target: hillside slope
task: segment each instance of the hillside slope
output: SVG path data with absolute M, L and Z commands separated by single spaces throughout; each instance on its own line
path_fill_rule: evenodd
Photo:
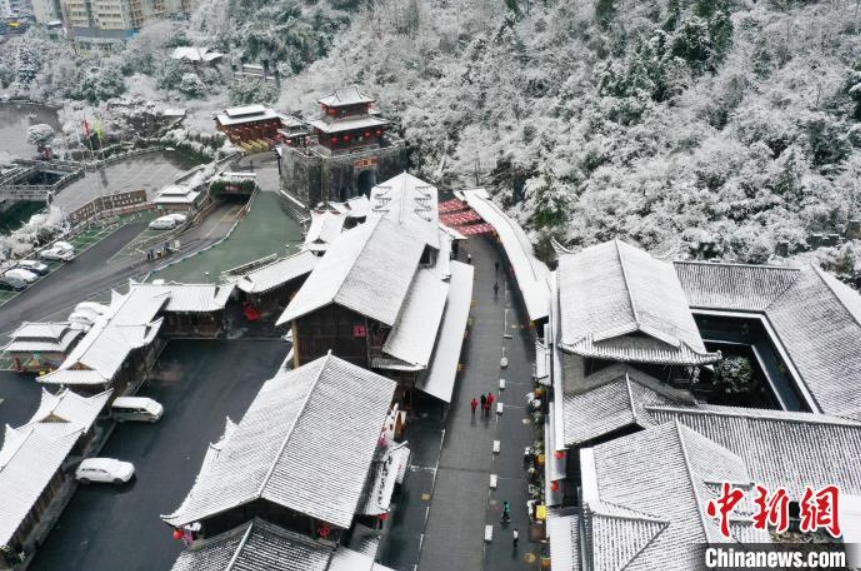
M 350 27 L 336 36 L 329 54 L 286 82 L 280 101 L 282 108 L 312 112 L 314 96 L 343 84 L 358 83 L 378 97 L 384 111 L 398 120 L 414 150 L 413 164 L 423 176 L 447 176 L 452 184 L 485 184 L 534 231 L 534 238 L 545 250 L 551 235 L 574 247 L 621 236 L 650 249 L 681 256 L 761 263 L 782 256 L 802 254 L 820 243 L 814 234 L 837 234 L 838 247 L 820 251 L 825 262 L 850 280 L 856 277 L 857 257 L 852 243 L 843 239 L 849 220 L 859 216 L 861 74 L 852 69 L 859 64 L 859 8 L 857 0 L 731 2 L 727 0 L 596 0 L 528 2 L 524 0 L 378 0 L 354 16 Z

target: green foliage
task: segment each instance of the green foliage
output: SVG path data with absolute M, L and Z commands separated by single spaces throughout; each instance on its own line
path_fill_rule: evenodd
M 195 73 L 186 73 L 183 74 L 177 90 L 188 98 L 196 98 L 201 97 L 205 94 L 207 90 L 206 86 Z
M 84 67 L 79 69 L 70 95 L 73 99 L 84 100 L 92 104 L 121 96 L 126 90 L 124 79 L 119 67 L 108 62 L 102 62 L 103 67 Z
M 725 393 L 737 394 L 750 392 L 755 389 L 755 385 L 752 366 L 750 360 L 743 356 L 736 355 L 724 358 L 714 366 L 714 379 L 713 383 L 715 388 Z
M 616 16 L 617 9 L 616 6 L 616 0 L 595 0 L 595 18 L 600 27 L 608 27 Z

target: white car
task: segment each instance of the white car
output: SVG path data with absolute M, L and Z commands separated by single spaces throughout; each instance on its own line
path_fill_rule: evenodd
M 70 261 L 74 259 L 74 252 L 60 248 L 52 247 L 41 252 L 41 257 L 46 260 L 57 261 Z
M 149 223 L 149 228 L 153 230 L 169 230 L 175 228 L 181 224 L 173 215 L 167 215 L 158 218 L 154 220 Z
M 75 475 L 76 479 L 83 484 L 88 484 L 92 482 L 101 482 L 118 484 L 127 483 L 134 475 L 134 465 L 130 463 L 108 458 L 92 458 L 83 460 L 76 470 Z
M 53 244 L 53 248 L 56 248 L 72 252 L 73 254 L 75 249 L 73 245 L 67 242 L 63 241 L 58 241 Z
M 21 260 L 17 262 L 17 267 L 21 268 L 34 273 L 41 275 L 46 275 L 49 271 L 49 267 L 45 264 L 41 262 L 34 260 Z
M 36 273 L 20 268 L 16 268 L 7 271 L 4 275 L 7 277 L 16 277 L 23 280 L 29 284 L 33 283 L 39 279 L 39 277 Z

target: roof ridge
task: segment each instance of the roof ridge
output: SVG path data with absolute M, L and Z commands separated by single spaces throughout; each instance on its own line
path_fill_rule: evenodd
M 638 329 L 640 329 L 641 325 L 634 298 L 631 288 L 629 278 L 627 273 L 625 261 L 622 254 L 620 246 L 620 241 L 617 237 L 613 240 L 619 262 L 626 291 L 630 303 L 634 321 Z
M 631 386 L 631 382 L 627 367 L 626 368 L 624 375 L 626 390 L 628 397 L 634 421 L 638 421 L 638 416 L 636 404 L 635 404 Z
M 675 431 L 677 436 L 688 477 L 695 503 L 697 515 L 702 526 L 706 542 L 709 542 L 710 538 L 707 523 L 703 514 L 701 503 L 701 499 L 697 489 L 696 481 L 694 477 L 693 469 L 690 463 L 684 438 L 681 431 L 683 425 L 675 418 Z
M 277 453 L 274 460 L 267 471 L 255 496 L 256 497 L 262 497 L 263 492 L 271 477 L 280 458 L 287 446 L 294 432 L 295 428 L 307 405 L 324 371 L 332 358 L 332 353 L 330 349 L 325 357 L 321 357 L 322 362 L 312 383 L 303 399 L 303 401 L 295 416 Z
M 820 424 L 856 427 L 861 428 L 861 422 L 831 415 L 802 412 L 786 411 L 771 411 L 767 409 L 744 409 L 758 412 L 763 414 L 746 414 L 737 407 L 726 407 L 734 410 L 717 410 L 710 408 L 704 408 L 700 405 L 692 406 L 688 408 L 679 406 L 661 405 L 646 405 L 646 411 L 666 411 L 690 414 L 757 419 L 777 420 L 787 422 L 801 424 Z M 777 413 L 784 414 L 808 415 L 808 419 L 779 417 Z
M 861 326 L 861 319 L 854 312 L 844 301 L 841 296 L 829 282 L 825 278 L 826 271 L 812 263 L 811 265 L 820 279 L 832 293 L 837 300 L 847 313 L 850 315 L 857 325 Z M 833 277 L 833 279 L 837 280 L 837 278 L 829 275 L 829 277 Z
M 232 571 L 243 548 L 247 542 L 250 536 L 256 520 L 256 518 L 248 524 L 248 525 L 242 537 L 224 571 Z
M 763 264 L 751 264 L 727 262 L 713 262 L 701 260 L 673 260 L 671 263 L 681 265 L 695 265 L 721 267 L 742 267 L 757 268 L 789 271 L 790 272 L 800 272 L 801 268 L 797 267 Z
M 373 221 L 366 221 L 365 224 L 373 224 L 367 232 L 368 235 L 357 254 L 350 262 L 349 266 L 344 274 L 339 285 L 332 297 L 332 301 L 337 300 L 347 280 L 347 278 L 352 272 L 371 240 L 371 236 L 376 232 L 385 217 L 380 216 Z M 364 228 L 364 224 L 362 224 L 356 228 Z M 349 233 L 343 233 L 338 235 L 340 237 L 345 235 Z

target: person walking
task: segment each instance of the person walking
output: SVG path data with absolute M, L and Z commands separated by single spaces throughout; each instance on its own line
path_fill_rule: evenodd
M 472 416 L 474 416 L 478 405 L 478 402 L 475 397 L 471 400 L 470 404 L 471 406 Z
M 480 397 L 480 403 L 482 411 L 484 411 L 486 404 L 486 397 L 483 393 Z
M 487 395 L 488 408 L 491 408 L 496 399 L 495 398 L 492 392 L 489 392 Z
M 470 253 L 467 253 L 467 260 L 468 264 L 472 264 L 472 257 Z
M 508 501 L 504 501 L 502 508 L 502 517 L 501 522 L 505 524 L 510 522 L 510 505 Z
M 516 550 L 518 546 L 519 534 L 518 530 L 515 528 L 512 533 L 513 544 L 513 548 Z
M 499 286 L 498 282 L 495 282 L 493 286 L 494 294 L 494 298 L 498 297 Z

